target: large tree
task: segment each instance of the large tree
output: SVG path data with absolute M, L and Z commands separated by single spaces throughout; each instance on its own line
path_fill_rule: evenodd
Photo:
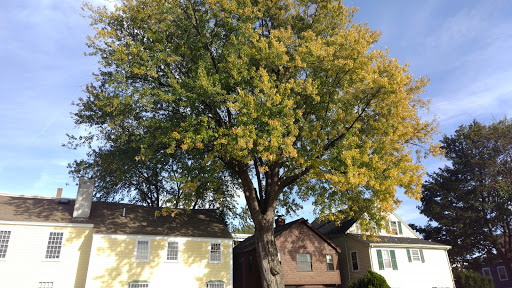
M 145 161 L 157 153 L 200 153 L 205 164 L 217 160 L 239 180 L 255 227 L 255 237 L 263 287 L 283 287 L 283 278 L 273 234 L 273 221 L 276 207 L 281 206 L 288 211 L 295 211 L 297 201 L 312 198 L 318 213 L 332 218 L 365 215 L 365 220 L 382 224 L 388 212 L 392 211 L 400 202 L 395 196 L 396 187 L 403 187 L 407 196 L 419 199 L 424 168 L 418 160 L 435 149 L 431 136 L 436 130 L 434 123 L 422 120 L 419 115 L 429 105 L 419 95 L 429 80 L 422 78 L 416 79 L 387 52 L 373 47 L 381 35 L 364 24 L 353 23 L 353 17 L 357 9 L 342 5 L 341 1 L 314 1 L 136 0 L 123 0 L 114 11 L 86 5 L 96 32 L 89 40 L 90 54 L 99 57 L 101 66 L 94 81 L 85 88 L 86 97 L 79 100 L 78 109 L 74 116 L 76 123 L 90 128 L 89 134 L 77 140 L 94 141 L 106 135 L 115 141 L 124 141 L 127 134 L 142 135 L 139 161 Z
M 452 136 L 443 136 L 442 147 L 446 152 L 446 156 L 450 164 L 429 175 L 424 188 L 420 208 L 422 213 L 430 219 L 427 225 L 416 230 L 425 234 L 425 238 L 436 240 L 453 246 L 449 253 L 452 262 L 458 266 L 469 265 L 471 269 L 476 267 L 480 261 L 502 261 L 512 268 L 512 210 L 512 121 L 505 119 L 486 125 L 475 120 L 471 124 L 460 126 Z

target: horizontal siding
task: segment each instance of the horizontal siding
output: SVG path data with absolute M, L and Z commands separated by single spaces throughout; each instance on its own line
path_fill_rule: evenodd
M 371 248 L 372 258 L 373 270 L 385 277 L 389 285 L 393 288 L 408 288 L 413 286 L 417 288 L 448 287 L 453 287 L 451 269 L 446 254 L 446 250 L 423 249 L 425 263 L 420 262 L 414 262 L 410 263 L 408 260 L 406 249 L 402 248 L 392 248 L 389 250 L 395 250 L 398 270 L 393 270 L 390 268 L 383 270 L 379 270 L 377 254 L 376 250 L 382 248 Z
M 12 231 L 11 237 L 9 243 L 6 260 L 0 260 L 0 287 L 27 287 L 32 288 L 37 286 L 39 282 L 54 282 L 54 287 L 70 287 L 81 288 L 85 287 L 88 259 L 92 238 L 91 228 L 56 227 L 40 226 L 14 225 L 0 225 L 0 230 Z M 45 261 L 44 259 L 49 233 L 53 231 L 60 231 L 64 232 L 64 236 L 60 259 L 57 261 Z
M 130 238 L 110 238 L 94 237 L 91 260 L 87 282 L 87 288 L 102 287 L 126 287 L 128 282 L 136 280 L 145 280 L 150 282 L 152 287 L 197 287 L 204 288 L 207 281 L 220 280 L 226 282 L 226 287 L 230 287 L 231 265 L 231 241 L 222 241 L 222 263 L 209 263 L 209 241 L 201 241 L 185 240 L 179 241 L 179 262 L 165 262 L 167 240 L 147 239 L 141 238 L 141 240 L 150 240 L 150 256 L 148 262 L 134 262 L 136 239 Z

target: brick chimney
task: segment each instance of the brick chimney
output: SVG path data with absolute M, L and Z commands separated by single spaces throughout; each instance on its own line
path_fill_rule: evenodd
M 275 225 L 276 227 L 280 226 L 285 225 L 286 222 L 284 218 L 283 219 L 283 215 L 276 215 L 277 217 L 275 220 Z
M 56 198 L 61 198 L 62 194 L 63 188 L 58 188 L 57 191 Z
M 91 206 L 93 193 L 95 182 L 93 179 L 80 179 L 79 182 L 78 190 L 74 208 L 73 215 L 73 220 L 88 220 L 90 213 Z

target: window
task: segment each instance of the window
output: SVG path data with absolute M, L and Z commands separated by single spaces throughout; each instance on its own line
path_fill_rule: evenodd
M 225 283 L 221 281 L 210 281 L 206 283 L 206 288 L 225 288 Z
M 407 253 L 408 261 L 411 262 L 420 262 L 420 260 L 423 264 L 425 261 L 422 249 L 406 249 Z
M 490 268 L 484 268 L 482 269 L 483 275 L 484 275 L 489 278 L 492 278 Z
M 379 267 L 379 270 L 383 270 L 388 268 L 392 268 L 394 270 L 398 270 L 397 262 L 396 260 L 395 251 L 393 250 L 386 250 L 376 249 Z
M 503 281 L 508 280 L 508 276 L 506 270 L 504 266 L 498 266 L 497 269 L 500 281 Z
M 55 260 L 60 259 L 61 250 L 63 241 L 63 232 L 50 232 L 46 251 L 45 258 L 46 259 L 53 259 Z M 44 283 L 46 282 L 42 282 L 40 283 Z
M 331 254 L 326 254 L 326 259 L 327 271 L 334 271 L 333 255 Z
M 141 282 L 136 281 L 132 282 L 128 284 L 128 288 L 149 288 L 149 283 L 145 282 Z
M 221 263 L 222 261 L 222 252 L 221 243 L 210 243 L 210 257 L 209 262 L 212 263 Z
M 52 288 L 53 286 L 53 282 L 39 282 L 38 288 Z
M 149 250 L 150 244 L 149 240 L 137 240 L 136 244 L 135 257 L 134 261 L 137 262 L 148 262 L 149 260 Z M 139 287 L 139 286 L 133 286 L 135 287 Z M 140 287 L 144 287 L 145 286 L 141 286 Z
M 297 254 L 297 269 L 300 271 L 312 271 L 311 256 L 310 254 Z
M 391 221 L 389 222 L 390 224 L 390 230 L 391 234 L 396 235 L 398 234 L 398 229 L 397 222 L 395 221 Z
M 351 252 L 352 269 L 353 271 L 357 271 L 359 270 L 358 267 L 358 260 L 357 253 L 358 252 L 355 251 Z
M 178 260 L 178 255 L 179 251 L 178 246 L 178 242 L 172 241 L 168 241 L 167 244 L 167 255 L 166 260 L 168 261 L 172 261 L 177 262 Z
M 0 259 L 5 259 L 6 257 L 7 251 L 11 233 L 11 231 L 0 231 Z

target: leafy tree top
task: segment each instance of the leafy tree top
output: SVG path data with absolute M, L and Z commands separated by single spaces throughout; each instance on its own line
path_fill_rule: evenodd
M 139 137 L 141 152 L 137 159 L 143 160 L 158 152 L 201 151 L 204 163 L 218 159 L 239 178 L 255 224 L 263 217 L 272 216 L 278 204 L 292 212 L 298 207 L 297 200 L 312 197 L 320 215 L 343 210 L 349 216 L 366 214 L 371 220 L 383 221 L 386 214 L 400 203 L 395 197 L 395 187 L 402 187 L 409 197 L 419 199 L 424 168 L 418 160 L 430 154 L 439 152 L 431 139 L 437 128 L 434 122 L 422 120 L 419 115 L 429 104 L 418 96 L 429 80 L 422 77 L 415 79 L 406 66 L 402 66 L 385 51 L 373 48 L 380 35 L 363 24 L 354 23 L 353 16 L 357 9 L 342 5 L 341 1 L 243 1 L 207 0 L 173 1 L 155 0 L 123 1 L 112 11 L 86 4 L 96 34 L 89 38 L 90 55 L 99 56 L 101 67 L 96 75 L 96 80 L 85 88 L 86 97 L 77 104 L 79 109 L 74 115 L 76 124 L 92 127 L 90 134 L 76 141 L 83 143 L 94 140 L 124 142 L 129 137 Z

